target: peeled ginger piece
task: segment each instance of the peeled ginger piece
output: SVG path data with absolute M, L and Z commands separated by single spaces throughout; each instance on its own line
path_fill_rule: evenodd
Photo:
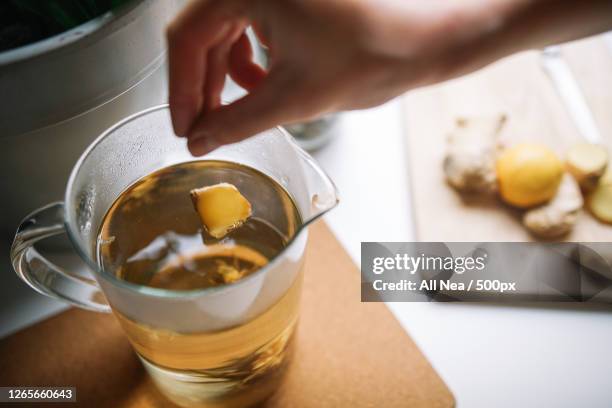
M 573 146 L 567 151 L 566 162 L 568 170 L 578 182 L 583 189 L 587 190 L 591 190 L 597 186 L 597 181 L 605 171 L 608 163 L 608 152 L 603 146 L 589 143 L 581 143 Z
M 211 236 L 218 239 L 223 238 L 227 233 L 243 224 L 251 215 L 251 205 L 248 200 L 244 197 L 234 185 L 227 183 L 222 183 L 195 189 L 190 192 L 193 203 L 203 225 Z
M 592 214 L 601 221 L 612 224 L 612 168 L 608 167 L 604 175 L 600 177 L 596 187 L 588 197 L 587 201 L 588 207 Z

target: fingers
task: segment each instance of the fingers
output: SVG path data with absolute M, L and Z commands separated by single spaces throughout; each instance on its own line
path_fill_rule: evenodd
M 233 45 L 231 49 L 229 64 L 230 75 L 235 82 L 246 90 L 251 90 L 261 83 L 266 76 L 266 71 L 260 66 L 253 61 L 253 52 L 251 44 L 246 34 L 244 32 Z
M 172 121 L 175 134 L 179 136 L 185 136 L 194 119 L 199 113 L 202 107 L 203 101 L 202 93 L 206 72 L 206 53 L 204 49 L 193 47 L 186 47 L 176 42 L 169 41 L 168 53 L 169 63 L 169 102 Z
M 206 78 L 203 91 L 203 105 L 200 114 L 205 114 L 217 108 L 221 103 L 221 94 L 225 81 L 225 77 L 228 67 L 226 56 L 229 52 L 229 46 L 221 45 L 210 50 L 207 57 Z
M 222 145 L 236 142 L 282 123 L 288 122 L 293 120 L 295 100 L 287 91 L 291 82 L 284 75 L 271 73 L 260 85 L 250 93 L 229 105 L 223 106 L 200 117 L 193 127 L 189 134 L 188 146 L 192 154 L 197 156 L 205 154 Z M 281 100 L 281 95 L 288 95 Z
M 216 82 L 210 87 L 211 91 L 219 87 L 219 72 L 224 68 L 217 62 L 212 64 L 212 72 L 207 72 L 207 56 L 217 57 L 222 50 L 210 51 L 216 46 L 228 35 L 233 23 L 245 24 L 238 9 L 231 9 L 237 2 L 200 0 L 191 2 L 169 27 L 167 32 L 169 65 L 169 103 L 174 130 L 177 135 L 183 136 L 187 134 L 195 119 L 203 108 L 205 103 L 215 103 L 211 92 L 210 101 L 205 101 L 204 92 L 207 78 L 211 78 Z
M 206 78 L 204 86 L 204 99 L 201 114 L 205 114 L 215 109 L 221 105 L 221 95 L 225 82 L 225 78 L 228 71 L 228 62 L 231 45 L 230 43 L 225 42 L 210 50 L 207 57 Z
M 260 44 L 267 48 L 270 48 L 270 42 L 268 37 L 264 32 L 263 28 L 257 22 L 253 22 L 252 27 L 255 34 Z
M 295 92 L 288 92 L 294 84 L 279 70 L 268 75 L 264 69 L 252 61 L 253 51 L 247 37 L 243 32 L 248 23 L 245 10 L 240 10 L 236 5 L 246 6 L 249 2 L 222 0 L 199 0 L 191 3 L 188 7 L 168 29 L 169 69 L 169 101 L 174 130 L 177 135 L 189 137 L 188 146 L 193 154 L 202 155 L 224 144 L 233 143 L 272 127 L 292 120 L 297 108 Z M 251 93 L 227 106 L 221 106 L 221 95 L 227 72 L 241 85 Z

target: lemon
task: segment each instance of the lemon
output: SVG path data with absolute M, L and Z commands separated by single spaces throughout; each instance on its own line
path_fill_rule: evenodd
M 500 195 L 504 201 L 516 207 L 525 208 L 541 204 L 551 199 L 555 194 L 563 175 L 563 163 L 551 149 L 543 145 L 532 143 L 522 143 L 508 149 L 501 154 L 496 163 L 496 171 L 498 179 Z

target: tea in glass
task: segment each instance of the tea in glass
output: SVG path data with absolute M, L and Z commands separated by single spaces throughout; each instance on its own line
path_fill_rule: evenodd
M 200 293 L 205 290 L 222 291 L 241 284 L 274 259 L 289 244 L 301 225 L 301 217 L 291 197 L 284 188 L 265 174 L 244 165 L 216 160 L 200 160 L 170 166 L 148 175 L 134 183 L 121 194 L 107 212 L 99 230 L 96 252 L 99 266 L 127 283 L 174 293 L 178 291 Z M 175 402 L 185 406 L 248 406 L 265 398 L 278 386 L 291 355 L 293 334 L 297 323 L 302 277 L 301 267 L 282 296 L 263 312 L 235 325 L 207 328 L 203 322 L 209 317 L 202 310 L 202 322 L 190 321 L 181 322 L 182 316 L 176 316 L 178 331 L 141 322 L 137 313 L 129 315 L 113 306 L 113 311 L 124 329 L 131 343 L 158 386 Z M 220 238 L 212 237 L 203 226 L 190 196 L 192 190 L 217 183 L 229 183 L 236 186 L 252 205 L 253 213 L 244 223 Z M 233 302 L 230 295 L 225 301 Z

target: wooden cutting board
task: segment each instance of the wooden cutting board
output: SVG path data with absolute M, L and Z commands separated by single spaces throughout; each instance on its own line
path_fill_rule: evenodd
M 265 407 L 390 407 L 443 408 L 455 406 L 452 394 L 383 303 L 361 303 L 359 271 L 324 223 L 320 222 L 312 227 L 307 255 L 302 310 L 298 334 L 296 354 L 284 385 Z M 115 320 L 112 316 L 72 309 L 0 341 L 0 386 L 63 386 L 77 386 L 78 407 L 172 407 L 152 385 Z
M 508 145 L 522 141 L 537 141 L 547 144 L 562 157 L 567 147 L 582 140 L 551 82 L 541 66 L 539 52 L 531 51 L 510 57 L 466 77 L 411 92 L 404 99 L 410 179 L 417 238 L 422 241 L 529 241 L 535 239 L 520 224 L 521 213 L 504 205 L 496 199 L 461 196 L 446 184 L 441 166 L 446 146 L 446 135 L 452 130 L 456 118 L 463 116 L 484 116 L 506 113 L 509 119 L 501 134 L 502 141 Z M 585 96 L 608 148 L 612 147 L 612 52 L 600 37 L 562 46 L 562 52 Z M 564 238 L 570 241 L 612 241 L 612 226 L 602 224 L 583 211 L 573 232 Z

